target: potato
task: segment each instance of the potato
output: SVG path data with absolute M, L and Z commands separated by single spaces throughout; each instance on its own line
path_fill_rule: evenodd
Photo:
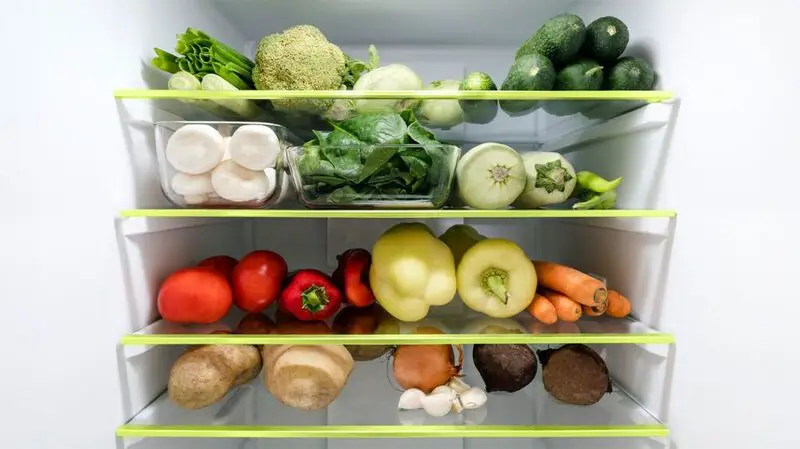
M 327 407 L 339 394 L 344 387 L 354 366 L 354 359 L 343 345 L 292 345 L 270 346 L 265 345 L 263 351 L 264 367 L 264 383 L 267 390 L 282 403 L 288 406 L 303 410 L 317 410 Z
M 220 400 L 233 388 L 249 381 L 258 376 L 262 366 L 262 359 L 259 351 L 254 346 L 246 345 L 208 345 L 191 348 L 181 355 L 173 365 L 170 374 L 168 384 L 168 395 L 171 401 L 181 408 L 190 409 L 199 409 L 210 405 Z

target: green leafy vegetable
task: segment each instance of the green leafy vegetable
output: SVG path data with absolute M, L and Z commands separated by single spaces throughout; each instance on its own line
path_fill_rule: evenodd
M 408 127 L 400 114 L 394 113 L 377 113 L 373 114 L 361 115 L 342 121 L 339 125 L 341 128 L 351 133 L 363 142 L 375 144 L 402 144 L 408 131 Z
M 298 162 L 305 191 L 318 198 L 324 195 L 331 204 L 340 204 L 371 199 L 395 199 L 399 196 L 429 194 L 437 183 L 439 173 L 432 173 L 440 168 L 443 160 L 442 146 L 432 133 L 416 122 L 412 112 L 402 113 L 378 113 L 358 116 L 336 123 L 331 123 L 333 130 L 327 134 L 315 131 L 315 138 L 304 145 L 304 152 Z

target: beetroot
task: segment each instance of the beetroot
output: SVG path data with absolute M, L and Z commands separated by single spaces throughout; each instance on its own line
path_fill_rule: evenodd
M 528 345 L 520 344 L 476 344 L 473 348 L 473 359 L 477 369 L 485 383 L 487 392 L 515 392 L 523 388 L 532 382 L 537 372 L 538 364 L 535 354 Z
M 612 391 L 610 378 L 607 366 L 601 357 L 589 347 L 581 344 L 568 344 L 556 349 L 551 349 L 536 351 L 542 363 L 542 377 L 545 390 L 556 399 L 567 404 L 580 405 L 590 405 L 596 403 L 607 393 Z

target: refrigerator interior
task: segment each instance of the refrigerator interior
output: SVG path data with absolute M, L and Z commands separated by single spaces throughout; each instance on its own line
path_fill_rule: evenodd
M 752 55 L 748 63 L 764 67 L 780 52 L 763 46 L 788 38 L 788 18 L 797 16 L 797 4 L 776 1 L 770 27 L 764 24 L 768 9 L 735 2 L 722 14 L 709 3 L 619 0 L 454 2 L 272 1 L 96 1 L 64 4 L 28 3 L 4 28 L 6 41 L 27 36 L 36 48 L 72 48 L 49 53 L 55 67 L 75 66 L 75 52 L 91 53 L 91 70 L 60 71 L 61 81 L 54 85 L 51 72 L 30 74 L 38 94 L 11 90 L 14 114 L 3 112 L 10 129 L 9 146 L 46 151 L 47 165 L 25 164 L 26 150 L 11 154 L 17 167 L 4 178 L 4 187 L 32 186 L 28 194 L 9 198 L 16 219 L 3 221 L 4 246 L 9 252 L 2 297 L 23 299 L 12 304 L 12 316 L 27 316 L 12 328 L 27 338 L 26 344 L 10 347 L 10 361 L 36 367 L 6 374 L 12 411 L 6 409 L 15 430 L 0 437 L 7 447 L 116 447 L 348 448 L 379 444 L 395 449 L 409 440 L 114 440 L 114 428 L 135 416 L 162 393 L 170 366 L 182 347 L 146 347 L 131 352 L 117 344 L 121 336 L 150 324 L 155 318 L 154 293 L 166 273 L 218 253 L 238 257 L 253 249 L 269 248 L 284 254 L 291 268 L 312 267 L 329 270 L 338 250 L 357 245 L 369 247 L 392 220 L 299 220 L 113 219 L 121 209 L 169 207 L 157 184 L 151 122 L 171 115 L 146 101 L 113 102 L 111 90 L 124 87 L 158 87 L 166 82 L 143 64 L 155 45 L 168 48 L 177 33 L 192 25 L 246 51 L 258 38 L 297 23 L 314 23 L 347 52 L 363 57 L 369 44 L 377 45 L 384 64 L 401 61 L 417 69 L 426 82 L 482 69 L 501 81 L 515 49 L 546 18 L 567 10 L 590 20 L 603 15 L 621 16 L 632 27 L 633 51 L 648 55 L 659 74 L 659 87 L 676 91 L 685 102 L 649 105 L 599 126 L 541 115 L 452 130 L 452 137 L 466 145 L 493 139 L 529 148 L 570 148 L 569 158 L 583 167 L 601 172 L 612 167 L 626 179 L 618 207 L 678 209 L 679 220 L 463 220 L 487 235 L 511 237 L 532 254 L 603 274 L 611 285 L 629 292 L 635 316 L 650 327 L 678 335 L 678 346 L 656 349 L 631 345 L 604 347 L 603 353 L 618 384 L 671 427 L 671 447 L 690 449 L 722 444 L 775 446 L 795 440 L 787 413 L 776 403 L 790 370 L 761 371 L 755 363 L 781 355 L 798 359 L 788 342 L 788 329 L 765 317 L 756 322 L 737 279 L 789 279 L 787 248 L 797 248 L 797 239 L 778 213 L 777 199 L 721 182 L 716 173 L 750 173 L 754 148 L 766 159 L 782 157 L 788 164 L 800 162 L 787 146 L 800 140 L 790 123 L 790 101 L 775 102 L 794 85 L 779 72 L 767 84 L 745 69 L 734 77 L 711 75 L 733 70 L 731 61 L 743 52 Z M 662 448 L 665 443 L 644 438 L 616 440 L 414 440 L 416 446 L 479 449 L 501 444 L 509 448 Z M 238 425 L 262 415 L 261 425 L 275 415 L 296 425 L 321 425 L 368 415 L 337 413 L 333 405 L 326 413 L 305 415 L 269 414 L 274 402 L 250 404 L 245 396 L 229 416 Z M 536 419 L 535 388 L 514 399 L 486 417 L 502 424 Z M 373 386 L 341 395 L 342 413 L 357 408 Z M 783 297 L 781 281 L 757 287 L 761 297 Z M 374 379 L 381 363 L 360 364 L 353 374 Z M 774 190 L 789 192 L 788 177 L 776 177 Z M 456 221 L 432 220 L 428 223 L 439 232 Z M 266 396 L 257 382 L 247 393 L 262 399 Z M 47 123 L 48 133 L 35 128 L 31 116 Z M 717 57 L 710 60 L 700 47 L 714 47 Z M 53 200 L 62 189 L 70 191 L 68 199 Z M 32 360 L 35 353 L 49 353 L 45 360 Z M 748 339 L 741 338 L 742 323 L 747 323 Z M 744 378 L 759 388 L 742 388 Z M 748 215 L 734 208 L 747 204 Z M 742 86 L 762 86 L 757 93 Z

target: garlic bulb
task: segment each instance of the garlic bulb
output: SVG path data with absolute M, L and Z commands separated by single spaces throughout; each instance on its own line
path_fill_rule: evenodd
M 436 417 L 441 417 L 446 415 L 450 412 L 452 405 L 452 401 L 450 397 L 447 393 L 439 393 L 421 397 L 420 401 L 424 410 L 430 415 Z
M 400 397 L 398 404 L 398 408 L 402 410 L 410 410 L 419 409 L 423 407 L 421 402 L 421 398 L 425 396 L 424 392 L 418 389 L 412 388 L 404 391 Z

